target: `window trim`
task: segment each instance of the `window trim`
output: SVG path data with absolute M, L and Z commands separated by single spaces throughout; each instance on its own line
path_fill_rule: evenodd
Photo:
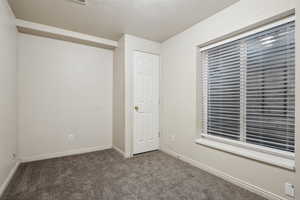
M 236 141 L 203 133 L 203 126 L 200 132 L 200 138 L 196 139 L 195 143 L 202 145 L 214 148 L 219 150 L 228 152 L 233 154 L 238 155 L 262 162 L 277 166 L 291 170 L 295 170 L 295 153 L 289 152 L 284 151 L 258 145 L 247 143 L 240 141 Z M 198 50 L 197 53 L 198 58 L 202 59 L 202 52 L 214 47 L 237 40 L 272 28 L 296 20 L 294 15 L 282 19 L 272 23 L 262 26 L 221 41 L 204 47 L 197 47 Z M 202 92 L 207 89 L 206 84 L 204 80 L 202 75 L 203 67 L 198 61 L 200 69 L 200 73 L 198 73 L 199 78 L 198 79 L 197 84 L 201 84 L 199 88 L 201 92 L 199 93 L 202 96 Z M 200 105 L 202 114 L 207 109 L 202 109 L 207 107 L 207 103 L 200 97 L 202 99 Z M 201 117 L 202 123 L 205 123 L 206 119 Z
M 237 141 L 232 141 L 228 139 L 223 138 L 214 136 L 207 135 L 203 137 L 195 140 L 196 144 L 213 148 L 219 150 L 227 152 L 232 154 L 237 155 L 255 160 L 272 165 L 287 169 L 293 171 L 295 170 L 295 164 L 294 155 L 289 155 L 289 153 L 283 152 L 278 152 L 278 155 L 276 155 L 276 151 L 270 150 L 272 151 L 269 151 L 263 147 L 261 149 L 260 146 L 255 147 L 250 144 Z
M 296 20 L 295 15 L 293 15 L 274 22 L 257 28 L 255 28 L 251 30 L 237 35 L 221 41 L 219 42 L 217 42 L 207 46 L 199 48 L 200 53 L 201 52 L 221 45 L 227 43 L 237 40 L 241 39 L 248 36 L 261 32 L 275 27 L 281 25 L 294 21 Z

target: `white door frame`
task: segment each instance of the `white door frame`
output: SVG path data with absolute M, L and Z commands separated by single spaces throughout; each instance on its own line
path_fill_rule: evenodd
M 129 140 L 128 142 L 125 138 L 125 146 L 128 145 L 129 147 L 129 151 L 125 157 L 129 158 L 133 157 L 133 148 L 134 136 L 133 132 L 134 120 L 133 118 L 134 114 L 134 72 L 134 53 L 137 52 L 145 53 L 155 55 L 159 57 L 159 78 L 158 82 L 159 94 L 159 106 L 158 119 L 159 123 L 158 124 L 160 134 L 161 132 L 161 116 L 160 118 L 161 112 L 161 76 L 162 72 L 161 63 L 161 55 L 158 53 L 154 53 L 149 51 L 137 50 L 135 49 L 131 51 L 132 65 L 127 67 L 130 67 L 130 70 L 128 71 L 130 74 L 129 78 L 132 79 L 129 81 L 133 84 L 129 84 L 130 91 L 126 91 L 130 93 L 130 98 L 131 100 L 126 105 L 130 117 L 128 123 L 130 123 L 130 127 L 128 127 L 127 131 L 127 137 Z M 159 138 L 159 148 L 160 146 L 160 136 Z

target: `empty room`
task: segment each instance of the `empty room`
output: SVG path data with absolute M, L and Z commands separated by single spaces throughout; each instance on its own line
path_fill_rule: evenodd
M 300 51 L 300 0 L 0 0 L 0 200 L 300 200 L 300 133 L 300 87 Z

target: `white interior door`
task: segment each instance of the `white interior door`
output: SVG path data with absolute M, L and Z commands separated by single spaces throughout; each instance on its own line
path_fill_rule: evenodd
M 151 54 L 135 51 L 134 54 L 134 118 L 133 153 L 136 154 L 159 149 L 159 61 L 159 56 Z

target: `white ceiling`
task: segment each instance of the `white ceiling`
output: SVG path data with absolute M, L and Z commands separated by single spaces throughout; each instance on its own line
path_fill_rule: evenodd
M 85 6 L 74 3 L 70 0 L 8 0 L 17 18 L 56 27 L 113 40 L 117 40 L 125 33 L 161 42 L 182 31 L 202 20 L 214 14 L 239 0 L 88 0 L 88 5 Z

